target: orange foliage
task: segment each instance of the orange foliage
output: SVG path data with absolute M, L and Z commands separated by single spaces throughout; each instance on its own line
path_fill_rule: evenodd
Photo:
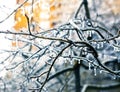
M 27 18 L 25 17 L 25 13 L 29 18 L 29 22 L 30 24 L 34 23 L 35 25 L 35 30 L 37 31 L 41 30 L 40 29 L 39 30 L 40 26 L 44 28 L 45 29 L 53 28 L 55 25 L 56 24 L 64 19 L 61 20 L 62 17 L 63 19 L 63 14 L 64 12 L 60 9 L 64 9 L 65 8 L 66 12 L 69 12 L 67 13 L 68 15 L 70 11 L 71 14 L 72 10 L 71 11 L 67 9 L 66 8 L 71 8 L 67 6 L 66 5 L 66 0 L 65 1 L 63 0 L 36 0 L 38 1 L 34 0 L 34 4 L 32 6 L 32 2 L 29 1 L 25 3 L 22 7 L 17 10 L 15 14 L 15 24 L 13 28 L 17 31 L 24 29 L 27 29 L 28 24 L 27 23 Z M 26 0 L 16 0 L 17 4 L 20 4 L 24 2 Z M 70 2 L 72 1 L 74 0 L 70 0 Z M 73 3 L 72 4 L 74 7 Z
M 14 41 L 12 41 L 12 47 L 16 47 L 17 45 L 18 44 Z
M 57 23 L 61 22 L 61 18 L 62 20 L 66 19 L 66 18 L 62 19 L 63 18 L 63 16 L 64 10 L 60 10 L 65 8 L 69 8 L 69 7 L 65 5 L 66 0 L 34 0 L 34 4 L 31 4 L 33 3 L 29 1 L 33 1 L 32 0 L 28 0 L 24 5 L 15 12 L 15 18 L 14 16 L 15 23 L 13 27 L 16 31 L 21 31 L 19 30 L 25 31 L 21 29 L 27 29 L 28 27 L 28 21 L 25 15 L 29 18 L 29 23 L 31 24 L 29 25 L 34 24 L 34 26 L 33 30 L 32 30 L 32 26 L 30 29 L 31 31 L 36 31 L 40 31 L 40 27 L 43 27 L 43 29 L 45 29 L 44 27 L 45 26 L 47 30 L 47 28 L 53 28 Z M 14 41 L 13 40 L 12 45 L 13 47 L 20 46 L 22 46 L 20 45 L 24 43 L 22 43 Z M 21 4 L 26 0 L 16 0 L 16 3 L 20 5 Z M 66 12 L 69 11 L 68 9 Z M 74 7 L 73 3 L 72 4 Z M 13 38 L 15 38 L 14 36 Z M 32 48 L 34 48 L 33 46 Z
M 46 19 L 43 19 L 39 16 L 41 16 L 41 12 L 46 12 L 44 11 L 46 10 L 43 11 L 41 8 L 41 3 L 39 2 L 36 3 L 32 6 L 31 2 L 28 2 L 26 3 L 20 8 L 16 11 L 15 16 L 15 25 L 12 27 L 17 31 L 18 31 L 22 29 L 26 29 L 28 25 L 27 23 L 27 19 L 25 15 L 26 14 L 29 18 L 30 23 L 34 23 L 39 25 L 41 22 L 45 20 Z M 21 1 L 19 1 L 19 3 L 23 2 L 23 0 Z
M 22 8 L 18 9 L 15 15 L 15 22 L 14 29 L 16 30 L 20 30 L 22 28 L 26 28 L 27 26 L 27 18 L 25 16 L 25 14 L 24 14 L 22 9 L 20 9 Z
M 40 21 L 40 12 L 42 11 L 38 2 L 33 9 L 33 15 L 32 19 L 35 23 L 39 23 Z
M 50 9 L 52 11 L 54 11 L 55 10 L 55 6 L 51 6 Z
M 106 8 L 103 10 L 109 9 L 112 13 L 116 15 L 116 14 L 120 14 L 120 0 L 109 0 L 109 3 L 108 0 L 106 0 L 103 2 L 104 6 L 102 6 Z

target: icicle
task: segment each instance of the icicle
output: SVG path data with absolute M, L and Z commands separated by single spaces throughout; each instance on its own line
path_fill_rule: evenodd
M 104 46 L 104 43 L 102 41 L 101 43 L 101 48 L 105 47 Z
M 113 47 L 115 52 L 119 52 L 120 50 L 118 41 L 115 46 L 114 44 Z
M 97 74 L 97 71 L 95 70 L 97 70 L 95 66 L 94 68 L 94 76 L 98 75 Z
M 82 27 L 84 30 L 85 26 L 85 21 L 83 21 L 82 23 Z
M 89 31 L 86 31 L 86 35 L 89 36 Z
M 91 70 L 91 62 L 89 62 L 89 70 Z
M 89 36 L 92 37 L 92 31 L 89 31 Z
M 89 49 L 85 48 L 85 55 L 89 54 L 88 53 L 87 50 Z
M 73 60 L 70 60 L 70 64 L 73 65 Z
M 96 42 L 92 42 L 92 46 L 96 48 Z
M 80 60 L 78 60 L 78 64 L 80 64 Z
M 73 35 L 73 30 L 69 30 L 69 38 L 67 39 L 72 39 Z
M 71 59 L 72 52 L 71 47 L 68 51 L 68 54 Z
M 100 44 L 99 43 L 95 44 L 97 45 L 97 49 L 100 49 Z
M 88 53 L 87 52 L 87 48 L 84 48 L 83 52 L 82 50 L 82 55 L 85 57 Z
M 53 37 L 57 36 L 56 35 L 55 29 L 53 32 Z
M 87 34 L 88 35 L 87 39 L 90 40 L 92 39 L 92 31 L 88 31 Z

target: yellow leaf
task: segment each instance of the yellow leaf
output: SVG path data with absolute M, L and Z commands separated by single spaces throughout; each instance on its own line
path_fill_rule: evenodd
M 18 9 L 18 10 L 15 15 L 15 22 L 14 29 L 18 31 L 24 28 L 27 28 L 27 20 L 24 14 L 22 9 Z

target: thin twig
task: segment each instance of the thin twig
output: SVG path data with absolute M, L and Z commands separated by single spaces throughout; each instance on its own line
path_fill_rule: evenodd
M 4 19 L 0 21 L 0 23 L 4 22 L 6 20 L 13 14 L 20 8 L 28 1 L 30 0 L 25 0 L 24 2 L 13 11 L 5 18 Z
M 30 36 L 32 34 L 30 28 L 30 21 L 28 16 L 27 15 L 26 13 L 25 16 L 27 20 L 28 29 Z
M 49 72 L 47 71 L 44 72 L 37 76 L 33 76 L 29 78 L 38 78 L 42 76 L 47 73 Z

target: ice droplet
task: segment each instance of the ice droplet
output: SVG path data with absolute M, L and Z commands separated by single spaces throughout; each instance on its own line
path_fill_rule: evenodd
M 97 70 L 95 66 L 94 68 L 94 76 L 98 75 L 97 74 L 97 71 L 95 70 Z
M 56 55 L 55 51 L 50 51 L 49 57 L 50 56 L 52 58 L 56 57 Z
M 67 60 L 64 60 L 65 65 L 67 62 Z
M 100 75 L 102 72 L 102 70 L 100 70 Z
M 55 37 L 56 36 L 56 32 L 54 30 L 53 32 L 53 36 Z
M 113 75 L 113 79 L 116 79 L 116 75 Z

